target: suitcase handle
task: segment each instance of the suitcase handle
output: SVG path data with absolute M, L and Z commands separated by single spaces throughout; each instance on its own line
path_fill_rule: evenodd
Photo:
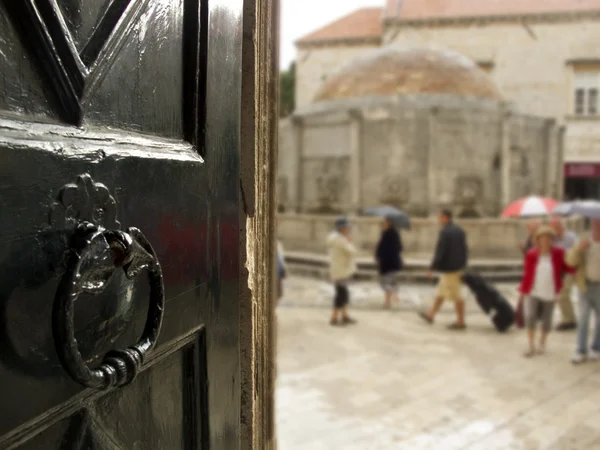
M 89 388 L 106 389 L 131 384 L 141 369 L 145 358 L 155 345 L 160 332 L 164 311 L 165 294 L 161 267 L 151 244 L 138 228 L 130 228 L 125 231 L 108 230 L 88 222 L 83 222 L 77 226 L 73 237 L 66 271 L 62 277 L 54 298 L 52 323 L 55 348 L 63 367 L 75 381 Z M 136 277 L 143 271 L 147 272 L 150 289 L 150 298 L 146 323 L 141 338 L 135 345 L 119 350 L 112 350 L 105 355 L 102 362 L 96 368 L 90 368 L 81 355 L 75 335 L 74 316 L 74 304 L 79 295 L 85 292 L 94 294 L 101 293 L 116 268 L 122 268 L 129 279 Z

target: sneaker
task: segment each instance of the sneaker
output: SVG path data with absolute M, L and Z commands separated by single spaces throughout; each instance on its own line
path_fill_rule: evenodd
M 592 361 L 599 361 L 600 359 L 600 352 L 595 350 L 591 350 L 588 359 Z
M 419 312 L 419 317 L 420 317 L 429 324 L 433 324 L 433 319 L 424 312 Z
M 583 354 L 579 353 L 577 353 L 572 357 L 571 362 L 575 365 L 577 365 L 583 363 L 587 360 L 587 356 Z
M 342 318 L 342 324 L 346 325 L 350 325 L 358 323 L 357 322 L 356 320 L 348 316 Z

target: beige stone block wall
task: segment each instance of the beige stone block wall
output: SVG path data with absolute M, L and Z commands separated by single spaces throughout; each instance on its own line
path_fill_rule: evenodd
M 407 46 L 430 46 L 452 49 L 478 62 L 493 63 L 490 75 L 507 98 L 518 106 L 519 110 L 534 115 L 557 118 L 563 124 L 572 109 L 572 68 L 568 63 L 574 60 L 600 60 L 600 24 L 598 19 L 589 18 L 585 20 L 548 23 L 524 23 L 452 24 L 427 27 L 390 27 L 384 37 L 384 45 Z M 599 140 L 598 126 L 583 127 L 569 122 L 576 129 L 567 133 L 565 160 L 573 161 L 589 159 L 600 160 L 600 152 L 590 155 L 589 140 Z
M 305 47 L 297 49 L 296 68 L 296 87 L 295 92 L 296 100 L 296 108 L 301 108 L 311 104 L 316 92 L 327 77 L 336 71 L 343 65 L 379 47 L 379 46 L 371 44 L 364 44 L 362 45 L 338 45 L 318 47 Z
M 315 105 L 302 116 L 294 118 L 294 127 L 288 119 L 281 122 L 279 137 L 279 198 L 286 211 L 313 213 L 355 212 L 361 208 L 390 203 L 414 216 L 423 216 L 437 212 L 440 207 L 454 205 L 457 215 L 471 211 L 481 216 L 496 217 L 507 203 L 523 196 L 533 194 L 555 197 L 559 158 L 552 158 L 550 152 L 558 146 L 556 134 L 550 134 L 552 124 L 541 119 L 517 114 L 507 115 L 503 105 L 439 96 L 422 96 L 421 99 L 400 97 L 360 99 L 334 104 L 330 110 L 321 110 Z M 352 172 L 351 129 L 350 111 L 355 111 L 358 125 L 357 140 L 357 172 Z M 502 178 L 503 164 L 508 166 L 506 177 Z M 354 187 L 358 190 L 357 199 L 351 197 Z M 504 142 L 510 155 L 502 155 Z
M 565 161 L 599 161 L 600 155 L 596 144 L 600 139 L 600 132 L 595 119 L 586 123 L 568 119 L 573 107 L 572 67 L 569 63 L 575 60 L 600 60 L 600 19 L 589 18 L 575 21 L 536 22 L 471 24 L 462 23 L 446 24 L 426 27 L 404 26 L 400 27 L 388 26 L 383 38 L 383 45 L 406 46 L 428 46 L 452 49 L 480 63 L 493 63 L 490 74 L 508 100 L 514 102 L 520 111 L 533 115 L 556 118 L 560 124 L 568 124 L 565 140 Z M 296 105 L 301 108 L 310 104 L 316 92 L 329 75 L 346 63 L 375 49 L 376 45 L 349 45 L 337 44 L 328 46 L 298 48 L 297 60 Z
M 294 205 L 297 197 L 297 188 L 298 182 L 297 178 L 298 172 L 296 168 L 298 164 L 298 156 L 296 143 L 294 142 L 295 138 L 292 120 L 286 119 L 279 121 L 278 146 L 277 187 L 277 205 L 285 205 L 290 206 Z
M 467 236 L 471 258 L 520 258 L 519 243 L 526 238 L 526 221 L 515 219 L 465 219 L 456 222 L 465 229 Z M 322 254 L 326 253 L 326 238 L 333 228 L 336 216 L 280 214 L 277 219 L 277 233 L 286 250 L 313 252 Z M 411 231 L 401 231 L 406 256 L 429 258 L 433 254 L 439 230 L 437 220 L 433 219 L 413 219 Z M 351 218 L 354 240 L 364 256 L 372 254 L 380 235 L 380 220 L 376 218 Z M 572 218 L 568 220 L 568 227 L 577 232 L 583 231 L 583 219 Z
M 588 120 L 584 119 L 582 120 L 570 120 L 566 129 L 566 134 L 565 143 L 566 147 L 565 156 L 565 162 L 597 162 L 600 158 L 600 123 L 594 119 Z
M 442 25 L 435 27 L 402 27 L 397 30 L 390 29 L 384 39 L 385 45 L 406 46 L 432 46 L 452 49 L 478 62 L 493 62 L 491 76 L 508 99 L 514 101 L 523 112 L 543 116 L 550 116 L 562 119 L 568 114 L 572 95 L 570 87 L 570 68 L 567 63 L 576 59 L 600 59 L 600 24 L 598 20 L 591 20 L 557 23 L 533 23 L 528 25 L 523 23 L 492 23 L 480 26 L 461 24 Z

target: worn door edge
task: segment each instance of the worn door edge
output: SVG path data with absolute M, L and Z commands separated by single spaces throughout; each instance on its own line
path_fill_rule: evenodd
M 276 328 L 275 315 L 275 186 L 277 174 L 277 146 L 279 83 L 279 0 L 244 0 L 242 59 L 243 74 L 242 80 L 240 188 L 241 201 L 240 214 L 240 296 L 240 345 L 241 383 L 240 440 L 242 449 L 270 450 L 276 448 L 274 397 L 275 387 Z

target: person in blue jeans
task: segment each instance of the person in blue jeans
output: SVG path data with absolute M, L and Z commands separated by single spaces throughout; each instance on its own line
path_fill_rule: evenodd
M 600 219 L 593 219 L 591 223 L 591 233 L 583 238 L 567 252 L 566 261 L 568 265 L 576 269 L 575 276 L 575 281 L 580 293 L 579 304 L 579 319 L 577 333 L 577 345 L 576 352 L 572 359 L 573 364 L 578 364 L 590 360 L 600 360 Z M 595 319 L 595 327 L 592 341 L 588 351 L 588 342 L 589 324 L 591 314 Z

